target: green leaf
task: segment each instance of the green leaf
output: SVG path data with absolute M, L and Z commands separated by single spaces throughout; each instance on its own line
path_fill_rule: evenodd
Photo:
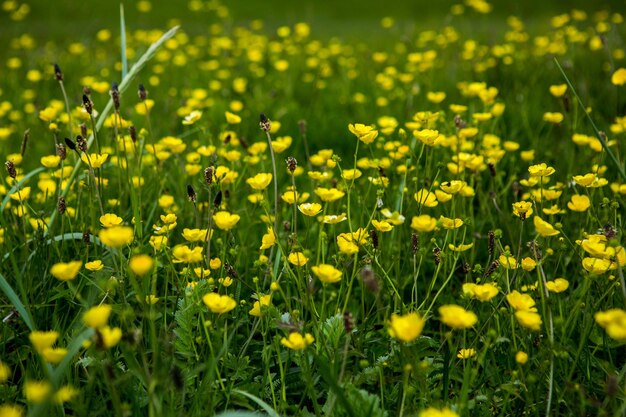
M 120 25 L 121 47 L 121 51 L 122 73 L 122 78 L 126 77 L 128 71 L 128 67 L 126 49 L 126 36 L 125 21 L 124 8 L 122 3 L 120 3 Z
M 256 403 L 271 417 L 280 417 L 272 407 L 259 398 L 247 392 L 236 389 L 233 389 L 232 393 L 233 392 L 245 396 L 250 399 Z
M 18 296 L 5 278 L 1 273 L 0 276 L 0 288 L 4 293 L 7 297 L 11 303 L 18 312 L 25 323 L 32 332 L 35 328 L 35 327 L 29 312 L 28 312 Z

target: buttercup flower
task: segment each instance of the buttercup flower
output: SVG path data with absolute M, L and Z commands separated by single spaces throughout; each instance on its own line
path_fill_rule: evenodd
M 473 327 L 477 323 L 478 319 L 475 313 L 468 311 L 457 305 L 444 305 L 439 308 L 440 320 L 445 324 L 454 329 L 465 329 Z
M 311 267 L 311 271 L 324 283 L 333 283 L 337 282 L 341 280 L 342 272 L 337 269 L 333 266 L 328 264 L 322 264 Z
M 54 277 L 62 281 L 67 281 L 75 279 L 79 272 L 82 267 L 82 261 L 70 261 L 72 262 L 65 263 L 63 262 L 55 264 L 51 267 L 50 272 Z
M 314 338 L 311 334 L 307 333 L 303 335 L 297 332 L 293 332 L 289 334 L 288 338 L 282 338 L 280 342 L 284 346 L 290 349 L 295 350 L 303 350 L 314 342 Z
M 388 332 L 390 336 L 403 342 L 410 342 L 419 337 L 425 324 L 425 320 L 420 315 L 415 312 L 411 312 L 403 315 L 392 314 L 388 326 Z
M 215 293 L 211 292 L 203 296 L 202 299 L 205 305 L 214 313 L 222 314 L 228 312 L 232 310 L 236 307 L 237 303 L 234 299 L 227 295 L 222 295 Z

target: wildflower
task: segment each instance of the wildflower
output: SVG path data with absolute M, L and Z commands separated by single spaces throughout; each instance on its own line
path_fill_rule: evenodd
M 545 112 L 543 116 L 543 120 L 550 123 L 558 124 L 562 122 L 564 118 L 563 114 L 559 112 Z
M 438 205 L 438 202 L 435 194 L 430 192 L 426 189 L 422 189 L 415 193 L 414 197 L 418 204 L 423 205 L 427 207 L 434 207 Z
M 443 228 L 449 230 L 456 229 L 460 227 L 464 224 L 463 220 L 458 218 L 453 219 L 442 216 L 441 216 L 439 220 Z
M 249 185 L 254 189 L 259 191 L 263 190 L 268 187 L 271 182 L 273 177 L 271 173 L 260 173 L 252 177 L 247 179 L 246 182 Z
M 531 202 L 524 201 L 520 201 L 520 202 L 513 203 L 513 213 L 517 216 L 524 220 L 532 215 L 533 211 Z
M 82 319 L 86 326 L 97 329 L 104 327 L 107 325 L 110 314 L 112 310 L 112 306 L 107 304 L 103 304 L 96 306 L 92 307 L 85 312 Z
M 411 312 L 403 315 L 392 314 L 389 323 L 388 332 L 390 336 L 403 342 L 411 342 L 419 337 L 425 324 L 425 320 L 417 312 Z
M 530 173 L 531 177 L 546 177 L 552 175 L 555 171 L 556 170 L 552 167 L 548 167 L 546 163 L 541 163 L 539 164 L 530 166 L 528 169 L 529 174 Z
M 343 221 L 347 220 L 347 217 L 345 213 L 342 213 L 338 215 L 326 215 L 322 218 L 322 222 L 326 224 L 336 224 Z
M 270 248 L 271 247 L 276 243 L 276 236 L 272 228 L 268 227 L 267 229 L 267 233 L 263 235 L 262 240 L 262 244 L 260 248 L 261 250 Z
M 568 208 L 573 211 L 579 212 L 583 212 L 587 210 L 591 205 L 589 197 L 585 195 L 572 195 L 571 201 L 567 203 Z
M 362 172 L 358 169 L 346 169 L 342 171 L 341 175 L 344 179 L 349 181 L 352 180 L 357 179 L 362 176 Z
M 90 165 L 93 169 L 97 169 L 101 167 L 105 163 L 108 158 L 109 154 L 97 154 L 93 153 L 89 154 L 83 153 L 81 155 L 81 160 L 86 164 Z
M 556 98 L 562 97 L 565 93 L 567 89 L 567 84 L 561 84 L 559 85 L 551 85 L 549 88 L 550 93 L 555 97 L 558 97 Z
M 176 245 L 172 250 L 172 254 L 174 257 L 174 263 L 195 263 L 200 262 L 204 259 L 203 256 L 203 248 L 200 246 L 195 247 L 192 249 L 185 245 Z
M 42 403 L 46 401 L 49 397 L 52 391 L 52 386 L 49 382 L 45 381 L 25 381 L 23 388 L 25 397 L 28 402 L 37 403 Z
M 536 261 L 529 257 L 525 257 L 521 262 L 522 269 L 523 269 L 528 272 L 532 271 L 536 266 Z
M 621 67 L 623 68 L 618 68 L 612 75 L 611 77 L 611 81 L 613 85 L 620 86 L 626 84 L 626 68 Z
M 10 404 L 2 404 L 4 405 L 0 405 L 0 417 L 20 417 L 24 416 L 24 413 L 22 407 L 18 405 Z
M 61 160 L 61 157 L 57 155 L 49 155 L 41 158 L 40 161 L 43 166 L 47 168 L 54 168 L 58 166 Z
M 129 262 L 129 267 L 134 274 L 141 277 L 145 275 L 153 269 L 154 263 L 154 259 L 148 255 L 141 254 L 139 255 L 132 256 Z
M 205 242 L 209 240 L 212 234 L 212 230 L 210 234 L 207 229 L 194 229 L 184 228 L 182 235 L 185 240 L 189 242 Z
M 482 302 L 491 300 L 493 298 L 500 292 L 497 286 L 491 283 L 482 284 L 464 283 L 462 288 L 464 293 L 470 297 L 478 300 Z
M 221 295 L 213 292 L 205 294 L 202 298 L 203 302 L 208 307 L 211 312 L 220 314 L 228 312 L 232 310 L 236 307 L 237 303 L 233 298 L 227 295 Z
M 197 110 L 193 110 L 189 114 L 185 116 L 182 122 L 183 125 L 192 125 L 198 121 L 202 116 L 202 112 Z
M 319 187 L 314 190 L 314 193 L 319 196 L 322 201 L 327 202 L 332 202 L 337 200 L 343 197 L 345 193 L 335 188 L 329 188 L 331 189 Z
M 596 323 L 603 328 L 604 328 L 608 336 L 617 341 L 621 342 L 626 341 L 626 311 L 616 308 L 614 309 L 610 309 L 606 311 L 598 311 L 594 316 Z
M 228 124 L 237 124 L 241 123 L 242 120 L 240 116 L 236 114 L 226 111 L 225 113 L 225 117 Z
M 323 283 L 335 283 L 341 280 L 342 272 L 337 269 L 333 266 L 328 264 L 322 264 L 310 267 L 312 271 Z
M 262 313 L 262 307 L 271 305 L 271 295 L 261 295 L 258 299 L 258 300 L 254 302 L 253 307 L 249 312 L 250 315 L 257 317 L 261 317 Z
M 537 312 L 533 311 L 524 310 L 520 310 L 515 312 L 515 316 L 519 324 L 523 327 L 527 328 L 531 330 L 536 331 L 540 330 L 542 322 L 541 317 Z
M 150 295 L 146 295 L 145 299 L 145 303 L 149 305 L 153 305 L 157 303 L 158 302 L 160 298 L 153 294 L 148 294 Z
M 31 343 L 37 352 L 41 353 L 46 349 L 52 347 L 59 337 L 59 333 L 56 331 L 34 331 L 29 334 L 29 339 Z
M 291 252 L 288 257 L 288 261 L 292 264 L 296 266 L 303 266 L 308 262 L 308 258 L 301 252 Z
M 297 332 L 293 332 L 289 334 L 288 338 L 282 338 L 280 342 L 284 346 L 290 349 L 295 350 L 303 350 L 314 342 L 314 337 L 310 333 L 306 333 L 304 336 Z
M 459 415 L 450 409 L 446 407 L 440 409 L 438 408 L 430 407 L 424 410 L 419 413 L 418 417 L 459 417 Z
M 476 314 L 457 305 L 443 305 L 438 309 L 440 316 L 440 320 L 445 324 L 454 329 L 464 329 L 473 327 L 478 321 Z
M 374 129 L 374 127 L 358 123 L 356 124 L 349 124 L 348 128 L 349 128 L 350 132 L 354 134 L 359 140 L 366 144 L 369 144 L 375 140 L 378 135 L 378 131 Z
M 109 228 L 104 229 L 99 232 L 99 237 L 103 244 L 115 248 L 119 248 L 128 245 L 133 242 L 134 238 L 134 233 L 133 228 L 125 226 L 114 226 Z
M 506 295 L 507 301 L 512 308 L 517 311 L 536 311 L 535 302 L 530 295 L 526 294 L 522 294 L 515 290 L 510 293 Z
M 41 354 L 46 362 L 54 364 L 60 363 L 67 354 L 67 349 L 63 348 L 56 348 L 50 347 L 42 351 Z
M 518 364 L 523 365 L 528 362 L 528 355 L 527 353 L 522 351 L 518 351 L 515 356 L 515 359 Z
M 77 394 L 78 396 L 79 391 L 73 387 L 69 385 L 64 385 L 59 388 L 53 397 L 54 401 L 58 404 L 62 404 L 66 402 L 71 401 Z
M 432 232 L 436 227 L 437 223 L 436 219 L 428 215 L 424 214 L 419 216 L 413 216 L 411 224 L 411 228 L 419 232 Z
M 437 142 L 440 137 L 440 133 L 436 130 L 428 129 L 423 129 L 421 130 L 417 130 L 413 131 L 413 135 L 420 141 L 426 145 L 430 146 L 434 146 Z
M 50 272 L 54 277 L 62 281 L 67 281 L 75 279 L 79 272 L 82 266 L 82 261 L 70 261 L 72 262 L 65 263 L 61 262 L 56 264 L 51 267 Z
M 547 281 L 546 284 L 547 289 L 551 292 L 558 293 L 564 292 L 569 287 L 569 283 L 566 279 L 562 278 L 556 278 L 555 280 L 551 281 Z
M 224 211 L 219 211 L 213 215 L 213 220 L 219 229 L 227 231 L 235 227 L 235 225 L 240 221 L 240 216 L 236 214 L 232 214 L 228 212 Z
M 468 359 L 475 356 L 476 354 L 476 350 L 472 348 L 467 349 L 463 348 L 465 349 L 460 349 L 458 353 L 457 354 L 457 358 L 462 359 Z
M 106 326 L 99 329 L 98 330 L 101 339 L 102 347 L 106 349 L 109 349 L 117 345 L 121 339 L 122 335 L 121 329 L 117 327 L 112 328 L 108 326 Z
M 453 244 L 449 244 L 448 247 L 451 250 L 457 252 L 463 252 L 473 247 L 474 245 L 473 241 L 472 243 L 466 244 L 461 244 L 457 246 Z
M 536 230 L 538 234 L 544 237 L 554 236 L 560 234 L 560 232 L 554 228 L 554 226 L 537 216 L 535 216 L 533 220 Z
M 0 362 L 0 384 L 4 383 L 10 378 L 11 374 L 11 370 L 8 365 L 7 365 L 1 361 Z
M 499 258 L 498 259 L 500 265 L 507 269 L 517 269 L 517 262 L 515 258 L 510 256 L 502 255 L 501 254 Z
M 302 213 L 307 216 L 314 216 L 318 214 L 322 209 L 322 206 L 318 203 L 304 203 L 298 206 L 298 210 Z

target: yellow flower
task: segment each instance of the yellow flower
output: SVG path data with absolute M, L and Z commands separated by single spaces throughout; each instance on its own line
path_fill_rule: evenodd
M 440 137 L 440 133 L 436 130 L 428 129 L 424 129 L 418 130 L 413 131 L 413 135 L 420 141 L 425 144 L 429 146 L 435 145 Z
M 555 171 L 556 170 L 552 167 L 548 167 L 546 163 L 541 163 L 539 164 L 530 166 L 528 169 L 529 174 L 530 173 L 531 177 L 544 177 L 552 175 Z
M 565 93 L 567 89 L 567 84 L 561 84 L 559 85 L 551 85 L 549 88 L 550 93 L 555 97 L 562 97 Z
M 291 145 L 293 140 L 292 137 L 288 136 L 283 136 L 285 137 L 279 137 L 275 140 L 271 142 L 271 145 L 274 152 L 279 154 L 285 151 Z M 272 131 L 276 123 L 277 122 L 272 122 Z
M 114 226 L 109 228 L 101 230 L 99 233 L 99 237 L 103 244 L 115 248 L 119 248 L 128 245 L 133 242 L 134 238 L 134 232 L 132 227 L 124 226 Z
M 530 217 L 533 213 L 532 204 L 533 203 L 525 201 L 521 201 L 512 204 L 514 216 L 515 215 L 519 217 L 523 220 Z
M 519 293 L 516 289 L 510 293 L 506 295 L 507 301 L 512 308 L 517 311 L 536 311 L 535 302 L 530 295 Z
M 445 324 L 454 329 L 463 329 L 470 328 L 476 324 L 478 320 L 476 314 L 457 305 L 443 305 L 438 309 L 440 316 L 440 320 Z
M 310 267 L 312 271 L 323 283 L 335 283 L 341 280 L 342 272 L 337 269 L 333 266 L 328 264 L 322 264 Z
M 228 312 L 232 310 L 236 307 L 237 303 L 233 298 L 227 295 L 222 295 L 215 293 L 211 292 L 206 294 L 202 297 L 204 304 L 208 307 L 211 312 L 220 314 Z
M 304 203 L 298 206 L 298 210 L 302 213 L 307 216 L 314 216 L 318 214 L 322 209 L 322 208 L 321 204 L 317 203 Z
M 349 128 L 350 132 L 354 134 L 358 139 L 366 144 L 369 144 L 375 140 L 378 135 L 378 131 L 374 129 L 374 126 L 370 126 L 358 123 L 356 124 L 349 124 L 348 128 Z
M 154 263 L 154 259 L 148 255 L 141 254 L 139 255 L 132 256 L 129 262 L 129 267 L 134 274 L 141 277 L 145 275 L 153 269 Z
M 390 336 L 403 342 L 410 342 L 419 337 L 425 324 L 425 320 L 417 312 L 411 312 L 403 315 L 392 314 L 389 323 L 388 332 Z
M 50 272 L 54 277 L 62 281 L 67 281 L 75 279 L 79 272 L 82 267 L 82 261 L 72 261 L 67 263 L 57 263 L 51 267 Z
M 41 353 L 46 349 L 52 347 L 56 342 L 59 337 L 59 333 L 56 331 L 34 331 L 29 334 L 29 339 L 31 343 L 37 352 Z
M 514 269 L 518 268 L 516 259 L 513 257 L 504 255 L 500 255 L 498 259 L 499 262 L 501 266 L 502 266 L 506 269 Z
M 435 104 L 438 104 L 442 102 L 446 97 L 446 93 L 444 92 L 430 92 L 430 90 L 427 94 L 427 100 Z
M 57 404 L 61 404 L 70 401 L 77 395 L 78 395 L 79 391 L 73 387 L 69 385 L 65 385 L 60 387 L 54 395 L 54 400 Z
M 539 331 L 541 327 L 542 322 L 541 317 L 537 312 L 533 311 L 524 310 L 520 310 L 515 312 L 515 316 L 518 322 L 521 326 L 529 329 L 535 331 Z
M 189 242 L 204 242 L 208 241 L 213 232 L 209 233 L 207 229 L 194 229 L 184 228 L 182 235 L 185 240 Z
M 626 69 L 624 68 L 619 68 L 612 74 L 611 81 L 613 85 L 620 86 L 626 84 Z
M 11 371 L 10 367 L 1 361 L 0 362 L 0 384 L 4 383 L 9 379 L 11 375 Z
M 415 193 L 414 197 L 418 204 L 423 205 L 427 207 L 434 207 L 438 205 L 438 202 L 435 194 L 430 192 L 426 189 L 422 189 Z
M 192 110 L 189 114 L 185 116 L 182 122 L 183 125 L 191 125 L 198 121 L 202 116 L 202 112 L 197 110 Z
M 341 176 L 346 180 L 351 180 L 356 179 L 362 176 L 362 172 L 358 169 L 346 169 L 342 171 Z
M 276 236 L 272 228 L 268 227 L 267 229 L 267 233 L 263 235 L 262 240 L 262 244 L 260 248 L 261 250 L 270 248 L 271 247 L 276 243 Z
M 440 221 L 443 228 L 449 230 L 456 229 L 460 227 L 464 224 L 463 220 L 458 218 L 453 219 L 442 216 L 441 216 L 439 220 Z
M 536 266 L 536 262 L 531 258 L 530 257 L 526 257 L 521 261 L 521 265 L 524 270 L 528 272 L 532 271 Z
M 43 166 L 47 168 L 54 168 L 58 166 L 61 160 L 60 156 L 56 155 L 49 155 L 41 158 L 40 161 Z
M 560 232 L 554 228 L 554 226 L 537 216 L 532 219 L 538 234 L 544 237 L 554 236 L 559 234 Z
M 626 341 L 626 311 L 616 308 L 611 310 L 597 312 L 594 316 L 596 322 L 607 332 L 608 336 L 615 340 L 622 342 L 622 341 Z
M 240 221 L 240 216 L 236 214 L 232 214 L 228 212 L 224 211 L 219 211 L 213 215 L 213 220 L 219 229 L 227 231 L 235 227 L 235 225 Z
M 317 187 L 314 191 L 317 196 L 323 201 L 328 202 L 332 202 L 342 198 L 346 193 L 335 188 L 328 189 L 328 188 Z
M 176 245 L 172 250 L 172 254 L 175 258 L 174 263 L 195 263 L 200 262 L 204 259 L 203 256 L 203 249 L 201 246 L 195 247 L 192 249 L 185 245 Z
M 149 294 L 151 295 L 146 295 L 145 300 L 146 304 L 150 305 L 154 305 L 155 304 L 159 301 L 159 297 L 153 294 Z
M 564 118 L 563 114 L 559 112 L 545 112 L 543 116 L 543 120 L 547 122 L 557 124 L 562 122 Z
M 106 161 L 109 155 L 105 153 L 106 154 L 98 154 L 92 153 L 88 155 L 85 153 L 81 153 L 81 160 L 86 164 L 90 165 L 93 169 L 97 169 L 101 167 Z
M 306 333 L 304 336 L 297 332 L 293 332 L 289 334 L 288 338 L 281 338 L 281 344 L 286 347 L 293 350 L 303 350 L 314 342 L 314 337 L 310 333 Z
M 2 404 L 4 405 L 0 405 L 0 417 L 22 417 L 24 416 L 24 412 L 21 406 L 12 404 Z
M 322 222 L 326 224 L 336 224 L 344 221 L 347 220 L 347 215 L 346 217 L 345 213 L 342 213 L 338 215 L 326 215 L 322 218 Z
M 108 326 L 106 326 L 99 329 L 98 331 L 101 337 L 102 345 L 105 349 L 109 349 L 113 347 L 118 344 L 122 336 L 122 332 L 120 328 L 116 327 L 112 328 Z
M 67 354 L 67 349 L 63 348 L 55 348 L 51 347 L 43 350 L 41 353 L 44 359 L 49 363 L 56 364 L 60 363 Z
M 459 415 L 450 409 L 446 407 L 440 409 L 432 407 L 429 407 L 419 413 L 418 417 L 459 417 Z
M 86 326 L 97 329 L 104 327 L 107 325 L 112 309 L 111 305 L 106 304 L 102 304 L 97 306 L 92 307 L 85 312 L 82 319 Z
M 252 187 L 253 189 L 261 191 L 268 187 L 271 182 L 273 177 L 271 173 L 259 173 L 253 177 L 246 179 L 246 183 Z
M 225 113 L 225 117 L 228 124 L 237 124 L 241 123 L 242 118 L 238 115 L 227 111 Z
M 291 252 L 288 257 L 288 261 L 292 264 L 296 266 L 303 266 L 308 262 L 308 258 L 301 252 Z
M 380 221 L 376 220 L 372 220 L 372 225 L 380 232 L 388 232 L 392 230 L 393 226 L 388 222 L 384 220 Z
M 499 293 L 498 287 L 491 283 L 482 284 L 464 283 L 462 288 L 464 293 L 470 297 L 478 300 L 482 302 L 491 300 L 493 298 Z
M 568 208 L 573 211 L 582 212 L 586 211 L 591 205 L 589 197 L 585 195 L 572 195 L 571 201 L 567 203 Z
M 527 363 L 528 359 L 528 355 L 527 353 L 522 351 L 518 351 L 515 356 L 515 359 L 518 364 L 523 365 Z
M 551 292 L 560 293 L 565 291 L 569 287 L 569 283 L 566 279 L 562 278 L 556 278 L 555 280 L 551 281 L 547 281 L 546 284 L 547 289 Z
M 46 381 L 25 381 L 23 388 L 25 397 L 28 402 L 37 403 L 42 403 L 47 401 L 52 391 L 52 387 L 50 383 Z
M 250 315 L 257 317 L 261 317 L 262 313 L 262 307 L 271 305 L 271 295 L 261 295 L 258 300 L 254 302 L 253 307 L 249 312 Z
M 101 270 L 104 266 L 101 260 L 95 260 L 85 264 L 85 268 L 89 270 L 89 271 L 93 271 L 93 272 Z
M 414 216 L 412 219 L 411 228 L 419 232 L 431 232 L 435 229 L 437 224 L 437 220 L 429 215 L 424 214 L 419 216 Z
M 461 189 L 467 185 L 464 181 L 454 180 L 450 181 L 447 181 L 443 182 L 440 186 L 441 190 L 449 194 L 455 194 L 462 190 Z
M 337 236 L 336 240 L 339 247 L 340 252 L 349 255 L 353 255 L 359 251 L 358 245 L 353 242 L 352 236 L 348 233 L 342 233 Z
M 476 355 L 476 350 L 472 348 L 468 348 L 470 349 L 460 349 L 458 353 L 457 354 L 457 358 L 462 359 L 468 359 Z

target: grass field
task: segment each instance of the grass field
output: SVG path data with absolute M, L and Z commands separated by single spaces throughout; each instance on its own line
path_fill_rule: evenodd
M 622 416 L 626 414 L 626 301 L 624 229 L 626 98 L 625 2 L 431 2 L 207 1 L 126 3 L 99 2 L 4 0 L 0 6 L 0 157 L 5 163 L 0 192 L 0 417 L 29 416 L 406 416 Z

